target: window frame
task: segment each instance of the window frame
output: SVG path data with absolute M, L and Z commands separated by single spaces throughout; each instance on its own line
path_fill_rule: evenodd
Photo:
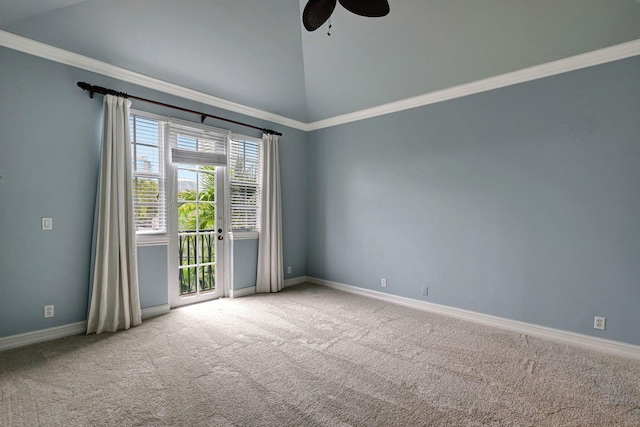
M 264 166 L 264 153 L 262 145 L 262 138 L 248 135 L 230 132 L 224 129 L 200 125 L 194 122 L 186 121 L 131 108 L 129 116 L 137 116 L 158 122 L 160 132 L 158 150 L 159 156 L 158 173 L 137 172 L 132 168 L 131 185 L 136 177 L 158 179 L 160 196 L 158 204 L 160 217 L 163 218 L 164 228 L 160 230 L 139 230 L 136 216 L 136 236 L 139 244 L 151 244 L 159 239 L 167 240 L 171 228 L 169 224 L 171 220 L 170 210 L 168 205 L 170 200 L 169 191 L 173 191 L 173 185 L 169 186 L 169 181 L 174 178 L 171 166 L 171 145 L 169 141 L 169 126 L 173 121 L 189 127 L 228 132 L 227 153 L 228 164 L 227 165 L 228 171 L 225 175 L 225 203 L 226 217 L 229 218 L 227 230 L 232 240 L 259 239 L 260 234 L 262 178 L 262 174 Z M 239 143 L 243 144 L 250 143 L 254 144 L 259 151 L 257 161 L 258 165 L 257 180 L 256 184 L 250 186 L 256 189 L 257 199 L 255 210 L 255 228 L 234 228 L 232 219 L 234 204 L 232 198 L 233 187 L 247 187 L 246 183 L 239 182 L 232 179 L 232 163 L 235 159 L 232 155 L 232 146 Z M 131 142 L 132 165 L 136 160 L 134 156 L 134 144 L 149 148 L 149 146 L 135 142 L 132 137 Z M 133 128 L 130 132 L 134 135 Z
M 167 183 L 166 157 L 165 128 L 168 117 L 147 112 L 135 109 L 130 109 L 130 120 L 129 124 L 136 123 L 132 120 L 133 116 L 158 122 L 158 173 L 136 171 L 133 165 L 137 165 L 137 147 L 141 146 L 147 148 L 157 148 L 155 146 L 135 141 L 135 129 L 131 127 L 130 131 L 131 139 L 130 143 L 131 155 L 131 180 L 134 209 L 134 221 L 136 229 L 136 240 L 141 244 L 152 242 L 160 238 L 166 239 L 168 235 Z M 157 205 L 160 222 L 163 227 L 157 230 L 138 229 L 138 217 L 135 211 L 136 204 L 133 183 L 136 178 L 149 179 L 158 179 L 158 191 L 159 195 Z
M 261 210 L 262 202 L 261 198 L 262 186 L 262 174 L 264 166 L 262 139 L 242 134 L 232 133 L 230 137 L 229 146 L 229 164 L 228 179 L 229 184 L 228 188 L 229 200 L 228 204 L 229 208 L 229 227 L 233 240 L 258 239 L 260 235 L 261 215 Z M 256 184 L 250 184 L 239 181 L 235 181 L 232 177 L 232 162 L 236 160 L 232 153 L 232 145 L 240 143 L 246 146 L 246 143 L 250 143 L 255 144 L 259 152 L 257 158 L 258 169 Z M 255 209 L 255 228 L 242 228 L 236 229 L 233 225 L 233 212 L 234 204 L 232 199 L 234 187 L 246 188 L 250 187 L 255 188 L 257 199 Z M 242 207 L 246 209 L 246 205 Z

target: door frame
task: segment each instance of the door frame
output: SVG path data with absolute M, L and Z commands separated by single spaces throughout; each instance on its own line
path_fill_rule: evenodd
M 228 296 L 230 287 L 229 277 L 230 257 L 229 232 L 229 210 L 227 190 L 229 184 L 228 167 L 216 166 L 216 228 L 222 228 L 223 239 L 216 249 L 216 290 L 196 295 L 180 296 L 178 287 L 179 273 L 179 254 L 178 247 L 179 243 L 178 226 L 178 180 L 177 165 L 170 162 L 171 155 L 168 142 L 165 146 L 166 152 L 167 196 L 167 231 L 169 239 L 168 250 L 169 254 L 168 277 L 168 296 L 170 308 L 202 302 L 218 298 Z M 222 221 L 220 224 L 220 216 L 222 216 Z

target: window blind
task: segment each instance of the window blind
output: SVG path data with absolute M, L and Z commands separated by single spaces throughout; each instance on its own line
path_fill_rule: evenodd
M 136 233 L 166 233 L 165 188 L 163 133 L 164 121 L 134 113 L 133 113 L 129 116 L 131 144 L 133 205 L 136 229 Z
M 261 140 L 233 135 L 230 143 L 229 158 L 230 180 L 231 195 L 230 199 L 231 207 L 231 223 L 233 231 L 258 231 L 260 224 L 260 197 L 262 160 L 261 155 Z
M 198 128 L 194 123 L 185 124 L 172 120 L 168 125 L 172 162 L 195 165 L 222 166 L 227 166 L 227 149 L 228 131 L 220 130 L 213 128 Z

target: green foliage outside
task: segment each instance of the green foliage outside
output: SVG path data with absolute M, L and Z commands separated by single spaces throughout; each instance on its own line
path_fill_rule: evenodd
M 216 233 L 210 233 L 201 234 L 194 232 L 197 230 L 201 232 L 214 232 L 216 226 L 215 197 L 215 167 L 200 167 L 198 188 L 181 190 L 178 194 L 179 201 L 178 210 L 178 224 L 180 236 L 180 262 L 182 266 L 199 263 L 210 263 L 215 261 L 215 245 Z M 211 290 L 215 289 L 215 265 L 205 265 L 196 267 L 181 268 L 179 274 L 180 294 L 195 293 L 199 287 L 201 291 Z
M 178 228 L 180 235 L 180 262 L 182 266 L 198 263 L 207 263 L 215 261 L 216 218 L 215 205 L 215 167 L 205 166 L 200 167 L 198 188 L 181 190 L 178 194 Z M 257 205 L 257 196 L 256 187 L 252 187 L 258 180 L 257 165 L 251 162 L 247 162 L 243 156 L 238 156 L 230 169 L 231 182 L 238 181 L 246 184 L 242 186 L 236 186 L 232 184 L 232 195 L 241 195 L 247 205 Z M 206 266 L 199 267 L 180 268 L 180 294 L 196 293 L 198 282 L 201 290 L 210 290 L 215 289 L 215 266 Z M 237 213 L 232 210 L 232 224 L 243 220 L 241 214 Z M 196 230 L 200 232 L 214 232 L 211 234 L 206 234 L 195 233 Z
M 179 203 L 178 210 L 178 221 L 179 231 L 206 230 L 214 230 L 216 217 L 215 208 L 215 167 L 201 167 L 201 170 L 205 172 L 199 174 L 199 189 L 191 189 L 180 191 L 178 194 Z M 199 203 L 199 218 L 197 218 L 196 211 L 196 199 Z
M 134 205 L 136 210 L 137 226 L 138 230 L 154 230 L 158 228 L 159 224 L 159 208 L 158 204 L 159 196 L 159 184 L 157 179 L 139 178 L 133 178 L 133 191 Z

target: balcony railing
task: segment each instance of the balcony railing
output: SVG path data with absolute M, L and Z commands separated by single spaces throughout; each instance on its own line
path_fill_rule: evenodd
M 178 233 L 179 241 L 178 251 L 179 253 L 179 283 L 181 295 L 195 294 L 199 291 L 204 292 L 215 290 L 215 253 L 216 231 L 207 229 L 208 230 L 190 231 L 183 231 Z

